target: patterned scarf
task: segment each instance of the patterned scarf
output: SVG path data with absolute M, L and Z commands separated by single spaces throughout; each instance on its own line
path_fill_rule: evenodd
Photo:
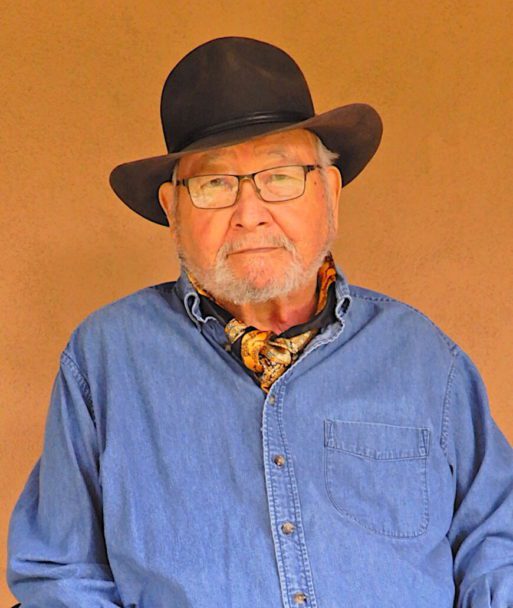
M 318 300 L 314 316 L 309 322 L 290 328 L 278 336 L 274 332 L 261 330 L 245 324 L 234 317 L 219 305 L 215 298 L 199 286 L 196 280 L 188 273 L 189 280 L 202 297 L 202 301 L 216 317 L 225 324 L 224 329 L 231 351 L 238 354 L 243 364 L 252 371 L 263 391 L 267 393 L 274 382 L 295 362 L 302 351 L 318 332 L 323 325 L 322 319 L 330 294 L 329 287 L 336 281 L 336 268 L 332 257 L 329 253 L 318 271 L 317 280 Z M 331 299 L 334 306 L 333 294 Z M 297 328 L 300 332 L 293 331 Z

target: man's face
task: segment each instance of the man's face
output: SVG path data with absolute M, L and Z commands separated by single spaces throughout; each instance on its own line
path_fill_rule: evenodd
M 265 301 L 303 288 L 316 274 L 336 234 L 340 175 L 335 167 L 327 167 L 324 181 L 318 168 L 307 175 L 304 194 L 299 198 L 289 201 L 270 203 L 262 201 L 250 180 L 242 180 L 237 201 L 232 207 L 217 209 L 200 209 L 193 206 L 186 188 L 177 186 L 176 217 L 172 218 L 174 187 L 168 182 L 159 189 L 159 200 L 175 230 L 178 254 L 185 269 L 197 279 L 201 286 L 218 299 L 236 303 Z M 317 164 L 315 137 L 306 130 L 296 130 L 285 133 L 272 134 L 236 145 L 187 155 L 180 160 L 177 179 L 206 174 L 247 174 L 276 166 Z

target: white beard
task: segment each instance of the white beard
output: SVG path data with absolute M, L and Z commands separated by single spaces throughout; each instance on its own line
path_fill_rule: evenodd
M 285 235 L 269 237 L 262 242 L 258 242 L 242 239 L 223 245 L 218 252 L 214 264 L 208 269 L 199 268 L 185 252 L 181 244 L 179 225 L 175 231 L 178 256 L 183 269 L 194 277 L 201 287 L 216 299 L 239 305 L 247 303 L 260 303 L 283 296 L 300 289 L 314 278 L 328 253 L 335 238 L 333 222 L 331 216 L 326 237 L 317 254 L 307 267 L 293 244 Z M 230 267 L 228 260 L 230 253 L 249 247 L 281 247 L 290 253 L 291 261 L 287 266 L 282 268 L 279 277 L 273 274 L 262 284 L 262 277 L 269 263 L 259 255 L 250 258 L 242 276 L 236 276 Z

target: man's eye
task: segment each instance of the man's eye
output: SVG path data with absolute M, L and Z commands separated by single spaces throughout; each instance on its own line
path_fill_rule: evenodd
M 229 185 L 228 181 L 226 178 L 220 177 L 216 177 L 209 179 L 204 185 L 204 187 L 215 189 L 220 188 L 228 187 Z
M 292 179 L 293 178 L 289 175 L 285 173 L 273 173 L 268 176 L 268 182 L 271 183 L 281 183 L 286 182 Z

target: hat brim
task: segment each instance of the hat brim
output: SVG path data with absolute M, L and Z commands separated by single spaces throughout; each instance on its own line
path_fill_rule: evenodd
M 339 155 L 335 163 L 341 173 L 344 187 L 351 182 L 364 168 L 374 155 L 380 143 L 382 134 L 382 122 L 377 112 L 367 104 L 356 103 L 343 106 L 300 122 L 290 123 L 278 123 L 254 124 L 215 134 L 197 141 L 178 152 L 138 160 L 118 165 L 110 174 L 110 184 L 117 196 L 129 207 L 144 218 L 161 225 L 168 226 L 168 220 L 158 200 L 158 190 L 161 184 L 171 179 L 172 171 L 176 161 L 187 154 L 235 144 L 266 134 L 296 129 L 308 129 L 318 136 L 326 147 Z

